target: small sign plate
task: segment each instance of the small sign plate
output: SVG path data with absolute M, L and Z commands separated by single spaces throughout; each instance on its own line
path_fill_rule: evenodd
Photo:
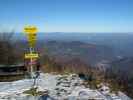
M 36 58 L 38 58 L 40 56 L 36 53 L 28 53 L 30 54 L 25 54 L 25 59 Z

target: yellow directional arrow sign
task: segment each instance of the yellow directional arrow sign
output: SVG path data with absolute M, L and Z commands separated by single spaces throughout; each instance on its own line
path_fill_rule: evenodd
M 28 34 L 35 33 L 37 32 L 37 28 L 34 26 L 28 26 L 24 28 L 24 32 Z
M 30 47 L 34 47 L 35 45 L 36 39 L 37 41 L 37 36 L 36 31 L 37 33 L 37 28 L 34 26 L 28 26 L 24 28 L 24 32 L 26 33 L 27 37 Z
M 27 36 L 29 41 L 33 41 L 38 39 L 35 38 L 37 38 L 35 33 L 33 34 L 28 34 L 28 36 Z
M 28 53 L 30 54 L 25 54 L 25 59 L 36 58 L 38 58 L 40 56 L 36 53 Z

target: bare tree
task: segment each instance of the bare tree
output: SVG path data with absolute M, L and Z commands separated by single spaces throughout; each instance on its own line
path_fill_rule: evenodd
M 12 44 L 13 46 L 13 41 L 12 40 L 14 32 L 8 32 L 10 33 L 5 32 L 1 32 L 3 33 L 0 33 L 0 64 L 11 64 L 15 63 L 14 58 L 15 58 L 14 53 L 13 47 Z

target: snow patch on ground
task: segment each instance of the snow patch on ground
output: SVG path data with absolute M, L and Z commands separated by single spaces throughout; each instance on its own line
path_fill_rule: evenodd
M 105 92 L 110 90 L 103 91 L 97 90 L 93 90 L 89 88 L 86 88 L 83 84 L 83 80 L 80 79 L 76 74 L 66 75 L 56 75 L 45 73 L 46 74 L 41 73 L 41 74 L 37 80 L 37 82 L 36 86 L 38 87 L 38 91 L 42 91 L 46 90 L 49 92 L 49 96 L 53 98 L 55 99 L 53 100 L 62 100 L 66 99 L 71 100 L 86 100 L 90 99 L 101 100 L 131 100 L 131 99 L 127 97 L 124 93 L 120 92 L 119 91 L 118 95 L 107 92 Z M 33 80 L 31 79 L 23 79 L 25 80 L 21 80 L 12 82 L 0 82 L 0 100 L 38 100 L 39 96 L 36 96 L 36 97 L 25 94 L 23 92 L 30 89 L 33 85 Z

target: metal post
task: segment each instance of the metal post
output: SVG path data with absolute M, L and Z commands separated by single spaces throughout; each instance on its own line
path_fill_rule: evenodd
M 33 78 L 33 67 L 32 62 L 33 60 L 31 56 L 30 61 L 30 68 L 31 78 Z M 30 55 L 33 51 L 32 50 L 32 47 L 30 47 Z
M 31 56 L 30 61 L 30 71 L 31 77 L 33 80 L 33 85 L 32 85 L 33 87 L 33 89 L 36 83 L 36 79 L 34 75 L 33 64 L 33 60 Z M 33 49 L 35 48 L 31 47 L 30 48 L 30 54 L 31 54 L 35 51 Z

